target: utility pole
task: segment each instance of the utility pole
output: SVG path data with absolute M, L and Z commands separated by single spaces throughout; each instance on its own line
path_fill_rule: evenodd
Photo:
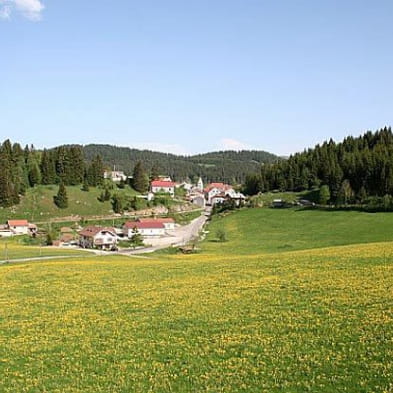
M 5 242 L 5 259 L 8 263 L 9 260 L 8 249 L 8 244 L 9 243 Z

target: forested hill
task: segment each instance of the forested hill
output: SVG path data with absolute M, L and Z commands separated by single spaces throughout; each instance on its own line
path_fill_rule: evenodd
M 249 194 L 278 189 L 284 191 L 298 191 L 310 189 L 324 185 L 328 188 L 328 192 L 333 202 L 341 201 L 345 203 L 362 202 L 369 196 L 383 197 L 393 195 L 393 134 L 391 128 L 386 127 L 374 133 L 370 131 L 359 137 L 349 136 L 339 143 L 329 140 L 306 151 L 292 155 L 287 160 L 283 160 L 276 164 L 267 166 L 262 166 L 260 172 L 247 176 L 245 190 Z
M 86 160 L 91 161 L 97 154 L 101 156 L 105 166 L 112 168 L 116 165 L 116 169 L 125 171 L 127 173 L 131 174 L 136 163 L 141 160 L 147 172 L 155 167 L 159 173 L 171 176 L 176 180 L 201 176 L 207 181 L 226 181 L 231 182 L 235 181 L 240 183 L 244 182 L 246 174 L 252 172 L 259 170 L 262 163 L 273 163 L 280 159 L 273 154 L 262 151 L 222 151 L 196 155 L 192 156 L 181 156 L 159 152 L 98 144 L 91 144 L 83 147 L 84 156 Z

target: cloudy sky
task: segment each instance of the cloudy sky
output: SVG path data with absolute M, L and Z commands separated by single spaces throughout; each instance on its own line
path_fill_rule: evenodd
M 192 0 L 108 1 L 0 0 L 0 57 L 1 61 L 0 102 L 0 138 L 43 146 L 52 146 L 63 143 L 106 143 L 187 154 L 222 149 L 260 149 L 287 155 L 329 138 L 340 139 L 349 134 L 355 135 L 393 123 L 393 32 L 391 25 L 393 2 L 389 0 L 373 2 L 363 0 L 331 1 Z

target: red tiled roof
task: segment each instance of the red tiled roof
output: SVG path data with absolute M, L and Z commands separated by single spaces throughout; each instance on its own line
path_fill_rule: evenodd
M 221 183 L 211 183 L 207 185 L 204 190 L 205 192 L 209 192 L 211 189 L 216 188 L 222 190 L 227 190 L 232 188 L 233 187 L 227 184 Z
M 147 222 L 141 222 L 137 221 L 133 222 L 126 222 L 124 225 L 125 228 L 130 229 L 136 228 L 141 229 L 154 229 L 165 228 L 163 223 L 162 222 L 158 222 L 155 220 L 151 220 Z
M 99 232 L 104 231 L 110 232 L 114 234 L 116 234 L 116 232 L 114 228 L 101 227 L 93 226 L 88 226 L 81 231 L 80 230 L 79 235 L 86 237 L 93 237 L 99 233 Z
M 177 184 L 175 182 L 165 181 L 157 180 L 155 180 L 151 182 L 151 186 L 154 187 L 173 187 Z
M 10 226 L 16 227 L 21 226 L 28 226 L 29 224 L 27 220 L 8 220 L 7 223 Z

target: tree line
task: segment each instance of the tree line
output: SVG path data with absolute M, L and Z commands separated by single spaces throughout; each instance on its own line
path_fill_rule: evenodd
M 335 143 L 332 139 L 303 152 L 292 155 L 287 159 L 270 165 L 263 165 L 258 172 L 246 176 L 244 187 L 244 192 L 251 196 L 261 192 L 277 190 L 282 191 L 300 191 L 318 188 L 322 191 L 322 199 L 327 203 L 363 203 L 370 197 L 380 198 L 393 195 L 393 134 L 391 128 L 386 127 L 373 133 L 369 131 L 358 137 L 349 136 L 339 143 Z
M 221 181 L 233 184 L 239 184 L 243 183 L 247 174 L 254 171 L 257 171 L 262 163 L 273 163 L 280 159 L 273 154 L 263 151 L 222 151 L 191 156 L 184 156 L 146 150 L 141 150 L 109 145 L 95 144 L 91 144 L 83 147 L 84 154 L 87 160 L 91 160 L 98 154 L 101 156 L 105 165 L 112 169 L 114 165 L 118 170 L 122 170 L 127 174 L 132 174 L 138 161 L 142 161 L 146 171 L 150 172 L 154 170 L 159 174 L 169 176 L 176 181 L 180 181 L 188 179 L 196 182 L 200 175 L 206 182 Z

